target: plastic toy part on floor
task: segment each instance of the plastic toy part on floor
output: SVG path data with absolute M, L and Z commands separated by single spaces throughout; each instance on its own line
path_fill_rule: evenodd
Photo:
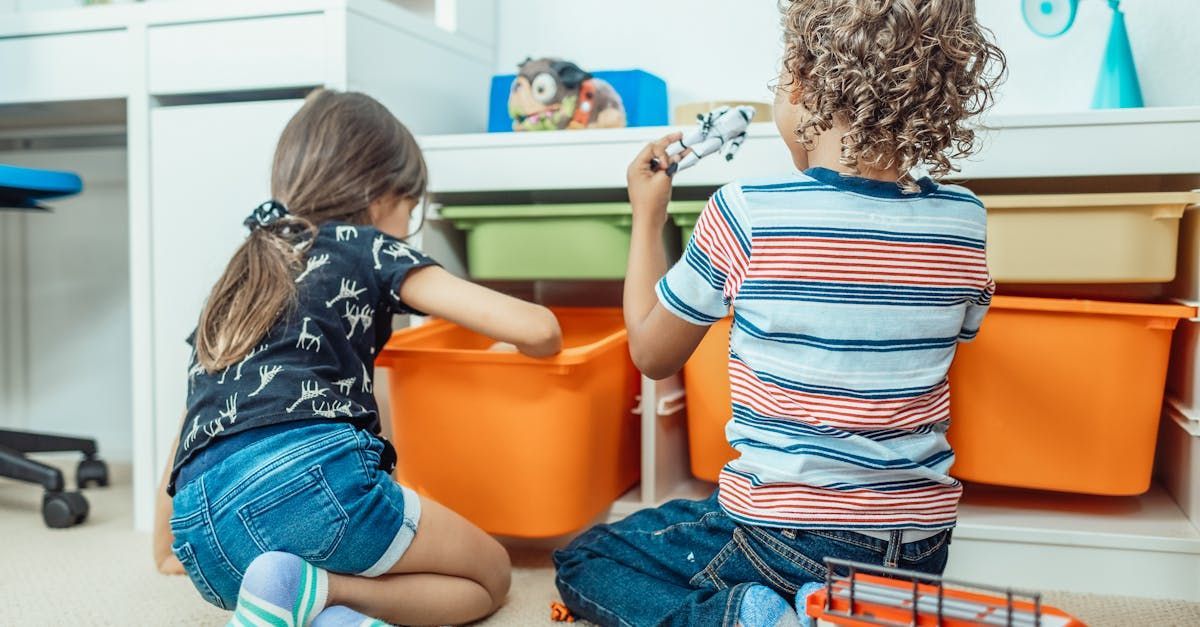
M 569 609 L 565 605 L 560 602 L 553 602 L 550 607 L 551 609 L 550 617 L 553 622 L 564 622 L 571 623 L 575 622 L 575 618 Z

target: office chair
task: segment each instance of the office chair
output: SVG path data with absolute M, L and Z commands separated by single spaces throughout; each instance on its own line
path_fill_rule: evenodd
M 62 473 L 59 469 L 28 458 L 28 453 L 59 452 L 81 452 L 84 457 L 77 467 L 77 487 L 84 488 L 93 483 L 103 487 L 108 485 L 108 468 L 97 456 L 96 440 L 0 429 L 0 476 L 26 482 L 40 484 L 44 489 L 42 512 L 45 525 L 54 528 L 63 528 L 82 523 L 87 518 L 89 507 L 82 493 L 66 491 Z M 78 194 L 82 188 L 82 181 L 73 173 L 39 170 L 0 165 L 0 209 L 35 210 L 45 209 L 39 201 Z

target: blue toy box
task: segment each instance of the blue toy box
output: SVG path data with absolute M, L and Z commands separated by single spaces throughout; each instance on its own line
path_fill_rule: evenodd
M 611 84 L 621 97 L 626 111 L 627 126 L 631 127 L 668 125 L 669 116 L 666 85 L 663 79 L 642 70 L 592 71 L 593 77 L 604 80 Z M 488 128 L 488 132 L 512 132 L 512 121 L 508 112 L 508 101 L 510 90 L 517 74 L 495 75 L 491 83 Z

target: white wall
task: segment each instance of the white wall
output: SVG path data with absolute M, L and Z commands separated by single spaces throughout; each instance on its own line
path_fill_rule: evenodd
M 1 425 L 97 438 L 102 456 L 111 460 L 130 460 L 132 447 L 130 391 L 130 325 L 126 160 L 124 149 L 93 149 L 1 153 L 0 162 L 35 167 L 74 169 L 84 178 L 85 192 L 79 196 L 49 203 L 54 212 L 5 215 L 5 228 L 23 240 L 21 294 L 12 295 L 23 303 L 20 327 L 14 331 L 23 338 L 25 356 L 17 372 L 4 371 L 7 387 L 17 386 L 0 416 Z M 12 288 L 12 280 L 2 287 Z
M 768 0 L 735 1 L 731 0 L 611 0 L 597 4 L 544 0 L 499 0 L 497 73 L 509 73 L 526 56 L 554 55 L 573 60 L 586 69 L 620 69 L 639 67 L 665 78 L 673 105 L 701 99 L 770 99 L 766 86 L 776 71 L 781 50 L 776 1 Z M 1017 0 L 976 0 L 980 22 L 992 29 L 1009 57 L 1010 76 L 1000 95 L 995 113 L 1057 112 L 1088 109 L 1110 23 L 1107 5 L 1101 0 L 1083 0 L 1074 28 L 1062 37 L 1048 41 L 1031 33 L 1023 23 Z M 1195 65 L 1200 57 L 1200 0 L 1124 0 L 1123 6 L 1147 106 L 1200 105 L 1200 86 Z

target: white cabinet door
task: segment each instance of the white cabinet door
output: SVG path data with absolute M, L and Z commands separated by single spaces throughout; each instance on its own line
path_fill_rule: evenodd
M 164 107 L 151 111 L 151 240 L 153 329 L 133 331 L 153 333 L 156 468 L 163 468 L 184 407 L 186 392 L 186 368 L 190 352 L 184 340 L 194 328 L 204 301 L 246 233 L 242 221 L 256 205 L 269 198 L 269 176 L 275 145 L 285 124 L 301 105 L 299 100 Z

